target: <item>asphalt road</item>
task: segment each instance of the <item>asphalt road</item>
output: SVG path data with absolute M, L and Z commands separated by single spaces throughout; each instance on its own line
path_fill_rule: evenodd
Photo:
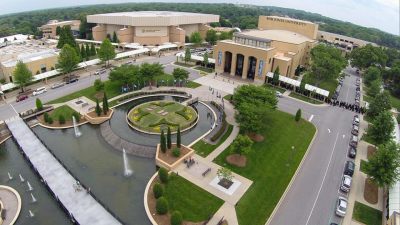
M 4 102 L 0 101 L 0 120 L 4 120 L 13 116 L 17 115 L 17 113 L 25 111 L 29 109 L 35 108 L 35 102 L 37 97 L 41 99 L 44 103 L 64 96 L 75 92 L 93 85 L 94 81 L 100 77 L 103 81 L 108 79 L 109 71 L 99 76 L 93 75 L 89 76 L 89 72 L 79 71 L 81 72 L 79 81 L 71 84 L 65 85 L 61 87 L 54 89 L 50 88 L 51 84 L 61 81 L 61 77 L 53 78 L 46 86 L 41 82 L 33 85 L 27 88 L 34 89 L 43 86 L 47 87 L 48 92 L 35 97 L 31 96 L 27 99 L 23 101 L 19 102 L 15 102 L 15 98 L 11 97 L 6 100 L 8 104 L 4 104 Z M 171 74 L 173 70 L 176 66 L 170 64 L 175 61 L 176 57 L 172 55 L 168 56 L 146 58 L 142 60 L 140 58 L 136 64 L 140 64 L 145 62 L 152 63 L 158 62 L 164 65 L 164 71 Z M 193 80 L 201 76 L 199 74 L 196 70 L 190 69 L 186 69 L 190 72 L 189 77 L 190 80 Z M 93 74 L 93 70 L 91 73 Z
M 287 98 L 283 98 L 278 102 L 279 109 L 294 114 L 298 108 L 302 109 L 304 118 L 308 119 L 312 118 L 311 122 L 317 127 L 318 133 L 298 174 L 284 199 L 270 222 L 271 225 L 319 225 L 328 224 L 334 222 L 341 224 L 342 218 L 335 216 L 335 210 L 336 200 L 339 195 L 346 196 L 338 190 L 339 188 L 344 168 L 347 157 L 348 144 L 351 136 L 351 127 L 352 119 L 355 113 L 338 107 L 328 106 L 313 106 Z M 339 98 L 353 103 L 356 89 L 355 82 L 356 77 L 352 74 L 353 69 L 346 69 L 346 73 L 351 73 L 351 76 L 346 76 Z

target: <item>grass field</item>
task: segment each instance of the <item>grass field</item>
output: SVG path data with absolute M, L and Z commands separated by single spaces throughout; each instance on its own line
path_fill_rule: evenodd
M 195 185 L 183 178 L 172 173 L 170 179 L 168 183 L 165 187 L 165 197 L 167 198 L 169 205 L 169 211 L 172 212 L 175 210 L 179 210 L 182 214 L 184 220 L 194 222 L 199 222 L 207 220 L 209 216 L 213 215 L 223 204 L 223 200 L 216 197 L 206 191 Z
M 211 73 L 214 72 L 214 69 L 210 68 L 206 67 L 208 68 L 201 66 L 198 66 L 194 67 L 194 69 L 202 71 L 207 73 Z
M 224 134 L 215 145 L 209 144 L 206 142 L 202 140 L 199 141 L 195 143 L 192 147 L 192 148 L 197 151 L 195 152 L 201 156 L 205 157 L 207 156 L 224 142 L 229 136 L 232 133 L 233 127 L 234 126 L 229 124 L 227 130 Z
M 60 115 L 63 115 L 66 120 L 72 120 L 72 114 L 77 111 L 74 110 L 70 107 L 66 105 L 65 105 L 58 107 L 53 110 L 50 115 L 53 119 L 54 121 L 58 121 Z
M 338 81 L 334 79 L 326 80 L 318 80 L 311 76 L 310 73 L 305 73 L 304 77 L 303 78 L 305 82 L 306 83 L 311 85 L 316 86 L 322 89 L 329 91 L 330 94 L 328 95 L 332 96 L 332 95 L 335 91 L 338 85 Z
M 268 90 L 269 89 L 280 92 L 280 93 L 284 93 L 286 90 L 286 89 L 276 86 L 274 86 L 270 84 L 266 84 L 265 86 Z
M 239 202 L 236 208 L 239 224 L 244 225 L 264 225 L 270 215 L 281 197 L 300 163 L 316 131 L 315 127 L 310 123 L 304 120 L 297 122 L 294 121 L 294 116 L 280 111 L 274 111 L 269 114 L 266 128 L 263 134 L 266 140 L 253 144 L 252 151 L 247 157 L 247 166 L 243 168 L 232 166 L 226 163 L 225 158 L 230 154 L 230 149 L 228 148 L 216 158 L 215 162 L 230 169 L 235 172 L 253 181 L 253 184 Z M 293 152 L 292 146 L 295 147 Z
M 354 206 L 353 213 L 353 219 L 367 225 L 381 225 L 382 223 L 382 212 L 356 201 Z
M 297 93 L 293 92 L 292 92 L 288 95 L 291 97 L 307 102 L 313 104 L 322 104 L 324 103 L 318 100 L 313 99 Z

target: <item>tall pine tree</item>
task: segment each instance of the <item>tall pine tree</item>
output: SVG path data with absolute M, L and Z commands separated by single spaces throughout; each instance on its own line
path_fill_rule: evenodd
M 179 149 L 181 146 L 181 137 L 180 126 L 178 126 L 177 135 L 177 139 L 176 144 Z
M 161 132 L 160 141 L 160 147 L 162 152 L 165 153 L 167 148 L 166 147 L 166 142 L 165 137 L 163 129 Z
M 168 125 L 167 134 L 167 148 L 170 149 L 171 149 L 171 130 L 169 126 Z

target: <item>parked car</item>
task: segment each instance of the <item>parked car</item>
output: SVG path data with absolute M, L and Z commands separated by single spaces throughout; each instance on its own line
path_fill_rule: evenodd
M 65 85 L 65 83 L 63 82 L 59 82 L 61 83 L 56 83 L 51 86 L 51 89 L 53 89 L 61 87 Z
M 281 92 L 277 91 L 276 92 L 276 96 L 280 98 L 281 97 L 283 96 Z
M 345 197 L 339 196 L 337 201 L 336 210 L 336 215 L 342 217 L 344 217 L 346 214 L 348 203 L 347 199 Z
M 80 79 L 77 77 L 73 77 L 65 79 L 65 84 L 68 84 L 73 83 L 78 81 Z
M 128 61 L 123 64 L 125 65 L 129 65 L 133 64 L 133 61 Z
M 353 130 L 352 128 L 351 134 L 356 135 L 354 136 L 358 136 L 359 132 L 359 126 L 357 125 L 353 125 Z
M 41 88 L 37 88 L 34 92 L 33 90 L 33 96 L 34 96 L 47 92 L 47 91 L 46 87 L 39 87 Z
M 106 69 L 102 68 L 103 69 L 99 69 L 95 71 L 94 75 L 98 75 L 106 73 Z
M 347 175 L 343 175 L 341 184 L 340 189 L 341 191 L 346 192 L 346 193 L 350 191 L 352 180 L 352 178 L 351 177 Z
M 353 158 L 353 160 L 356 156 L 356 148 L 355 148 L 351 146 L 349 146 L 348 153 L 348 157 Z
M 349 145 L 355 148 L 357 147 L 358 143 L 358 136 L 352 135 L 352 137 L 351 137 Z
M 353 176 L 355 167 L 355 163 L 353 161 L 349 160 L 347 161 L 346 161 L 345 165 L 344 174 L 352 177 Z
M 355 115 L 353 119 L 353 125 L 359 125 L 360 121 L 358 115 Z
M 28 98 L 28 95 L 19 95 L 18 97 L 17 95 L 16 102 L 18 102 L 22 101 Z

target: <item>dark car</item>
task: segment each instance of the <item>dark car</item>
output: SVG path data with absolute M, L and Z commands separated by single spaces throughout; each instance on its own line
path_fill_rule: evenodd
M 344 174 L 349 176 L 352 177 L 354 173 L 355 167 L 355 166 L 354 162 L 349 160 L 350 161 L 346 161 L 345 165 Z
M 18 102 L 22 101 L 28 98 L 28 95 L 19 95 L 18 97 L 17 95 L 16 102 Z
M 353 125 L 353 128 L 351 132 L 352 135 L 358 136 L 359 132 L 359 126 L 357 125 Z
M 353 134 L 350 140 L 349 145 L 352 147 L 357 148 L 358 142 L 358 137 L 354 135 Z
M 350 146 L 348 150 L 348 157 L 353 158 L 353 160 L 356 156 L 356 149 Z
M 76 77 L 71 77 L 73 78 L 66 79 L 65 82 L 67 84 L 73 83 L 78 81 L 79 79 Z

